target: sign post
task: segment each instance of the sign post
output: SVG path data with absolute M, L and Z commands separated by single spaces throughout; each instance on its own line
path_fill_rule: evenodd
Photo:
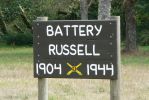
M 48 91 L 47 80 L 43 78 L 68 78 L 91 79 L 110 79 L 110 100 L 120 100 L 119 92 L 120 82 L 120 23 L 119 19 L 121 18 L 117 17 L 109 20 L 73 20 L 53 20 L 49 21 L 41 19 L 43 20 L 37 20 L 33 22 L 33 32 L 34 60 L 34 77 L 38 78 L 38 86 L 39 90 L 38 95 L 39 100 L 48 100 Z
M 113 16 L 115 17 L 111 17 L 111 19 L 116 19 L 117 21 L 117 63 L 118 69 L 117 67 L 118 72 L 117 75 L 117 79 L 115 80 L 110 80 L 110 100 L 120 100 L 120 88 L 121 76 L 120 71 L 121 73 L 121 63 L 120 65 L 121 62 L 120 49 L 121 51 L 120 46 L 120 16 Z
M 44 78 L 38 78 L 38 100 L 48 100 L 48 79 Z M 37 17 L 37 21 L 47 21 L 48 19 L 48 17 Z M 33 29 L 34 31 L 34 28 Z

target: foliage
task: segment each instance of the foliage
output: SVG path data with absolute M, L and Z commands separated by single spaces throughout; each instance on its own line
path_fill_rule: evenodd
M 26 33 L 28 34 L 30 33 L 29 37 L 30 35 L 32 38 L 31 30 L 28 30 L 26 26 L 22 21 L 20 17 L 21 12 L 19 8 L 19 5 L 21 5 L 24 10 L 26 15 L 30 22 L 32 22 L 32 20 L 35 20 L 37 16 L 47 16 L 50 18 L 48 19 L 67 20 L 79 20 L 80 18 L 80 7 L 79 0 L 1 0 L 0 3 L 0 11 L 1 9 L 4 16 L 3 19 L 6 23 L 10 34 L 4 37 L 7 37 L 12 37 L 10 40 L 14 40 L 12 39 L 18 37 L 18 35 L 11 35 L 14 34 L 20 34 L 20 36 L 21 36 Z M 149 11 L 148 13 L 149 5 L 149 0 L 137 0 L 136 6 L 135 11 L 136 9 L 136 13 L 137 29 L 137 37 L 138 42 L 142 45 L 149 45 L 148 40 L 149 42 L 149 27 L 148 29 L 149 23 Z M 112 16 L 121 16 L 121 33 L 122 39 L 124 42 L 125 38 L 125 20 L 123 8 L 123 0 L 112 0 L 112 8 L 111 12 Z M 89 17 L 89 19 L 97 19 L 98 11 L 98 0 L 93 0 L 93 1 L 90 7 L 89 8 L 89 13 L 88 11 Z M 22 29 L 23 33 L 17 32 L 15 29 L 14 31 L 14 26 L 15 24 L 19 26 Z M 9 39 L 7 38 L 7 39 L 5 38 L 7 42 Z M 18 41 L 20 41 L 19 38 Z M 21 40 L 20 44 L 22 42 Z M 1 30 L 0 33 L 1 35 Z
M 57 12 L 57 18 L 55 19 L 62 20 L 75 20 L 80 19 L 80 13 L 79 8 L 80 10 L 79 0 L 72 0 L 72 2 L 70 4 L 67 9 L 63 10 L 59 9 Z
M 4 39 L 8 45 L 32 45 L 33 42 L 32 38 L 32 34 L 28 33 L 10 33 L 8 34 L 3 36 Z
M 142 45 L 149 45 L 149 10 L 148 12 L 149 6 L 149 0 L 138 0 L 136 7 L 136 14 L 137 24 L 138 38 L 138 42 Z
M 121 20 L 121 38 L 123 42 L 125 39 L 125 26 L 126 22 L 125 24 L 125 19 L 123 7 L 123 1 L 125 0 L 112 0 L 112 2 L 111 7 L 112 5 L 111 14 L 113 16 L 120 16 Z
M 88 15 L 89 19 L 98 19 L 98 0 L 94 0 L 94 3 L 93 1 L 88 10 Z
M 148 26 L 149 24 L 149 10 L 148 12 L 149 6 L 149 0 L 138 0 L 136 7 L 136 17 L 138 24 L 137 22 L 137 27 L 138 31 L 141 31 L 145 29 L 149 30 Z
M 136 13 L 137 33 L 137 42 L 142 45 L 149 45 L 149 27 L 148 29 L 149 21 L 149 11 L 148 13 L 149 5 L 149 0 L 137 0 L 136 6 L 135 9 Z M 112 0 L 112 9 L 111 11 L 112 15 L 121 16 L 121 32 L 122 40 L 125 40 L 125 19 L 123 7 L 123 1 L 125 0 Z
M 5 21 L 7 21 L 7 23 L 10 23 L 17 19 L 20 13 L 19 6 L 20 5 L 22 5 L 28 13 L 29 10 L 30 12 L 30 8 L 32 5 L 31 4 L 31 0 L 11 0 L 13 1 L 7 0 L 6 2 L 6 0 L 2 2 L 1 5 L 1 9 L 5 17 L 4 18 Z
M 139 39 L 138 37 L 138 41 L 141 41 L 139 43 L 141 44 L 139 45 L 144 45 L 145 46 L 149 45 L 149 30 L 145 30 L 141 31 L 138 35 Z

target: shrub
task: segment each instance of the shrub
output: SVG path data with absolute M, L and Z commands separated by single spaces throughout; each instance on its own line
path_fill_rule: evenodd
M 10 34 L 11 33 L 8 34 L 3 36 L 3 38 L 6 42 L 8 45 L 20 45 L 18 46 L 23 45 L 32 45 L 33 43 L 33 38 L 31 37 L 33 37 L 31 33 L 12 33 Z
M 138 40 L 141 45 L 145 46 L 149 45 L 149 31 L 147 30 L 143 30 L 145 31 L 141 31 L 138 36 Z

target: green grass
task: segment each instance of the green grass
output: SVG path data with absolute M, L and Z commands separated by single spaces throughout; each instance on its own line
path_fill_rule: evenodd
M 137 64 L 142 65 L 149 65 L 149 46 L 143 46 L 145 47 L 141 46 L 143 47 L 139 47 L 139 51 L 137 53 L 133 54 L 122 54 L 122 61 L 121 59 L 122 63 L 123 64 L 129 65 L 127 64 L 135 65 L 139 65 Z
M 21 65 L 28 64 L 32 64 L 33 62 L 33 52 L 32 47 L 10 47 L 6 46 L 2 47 L 0 45 L 0 64 L 4 66 L 1 66 L 1 68 L 4 67 L 9 66 L 7 67 L 14 65 L 14 67 L 21 67 Z

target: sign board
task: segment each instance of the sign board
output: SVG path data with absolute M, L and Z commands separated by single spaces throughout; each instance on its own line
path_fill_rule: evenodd
M 94 79 L 116 79 L 117 77 L 117 25 L 117 21 L 115 20 L 97 21 L 98 20 L 85 21 L 81 21 L 77 20 L 71 21 L 54 20 L 50 21 L 34 21 L 33 24 L 33 36 L 34 58 L 34 77 L 47 78 L 73 78 Z

